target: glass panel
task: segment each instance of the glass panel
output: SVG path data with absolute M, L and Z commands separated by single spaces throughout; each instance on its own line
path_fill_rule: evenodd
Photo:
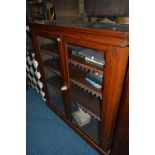
M 105 52 L 103 51 L 97 51 L 97 50 L 84 47 L 77 46 L 68 44 L 67 46 L 68 58 L 69 71 L 70 83 L 71 96 L 72 108 L 72 120 L 75 125 L 76 125 L 92 138 L 98 143 L 99 143 L 100 128 L 100 118 L 102 103 L 103 78 L 103 74 L 105 59 Z
M 45 78 L 48 90 L 50 103 L 54 105 L 59 110 L 65 114 L 63 99 L 63 94 L 60 88 L 61 88 L 62 84 L 62 81 L 60 69 L 60 64 L 59 60 L 58 47 L 57 42 L 56 40 L 52 40 L 39 36 L 37 36 L 38 41 L 40 46 L 40 50 L 41 56 L 43 62 L 43 66 Z

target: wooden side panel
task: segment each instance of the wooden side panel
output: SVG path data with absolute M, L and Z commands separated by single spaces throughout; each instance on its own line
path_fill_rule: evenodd
M 123 83 L 125 75 L 127 63 L 128 61 L 128 48 L 120 48 L 112 47 L 112 45 L 106 53 L 106 57 L 104 82 L 103 93 L 104 91 L 103 98 L 103 102 L 101 118 L 102 126 L 102 140 L 101 144 L 104 151 L 108 151 L 109 150 L 111 146 L 112 138 L 116 120 L 116 118 L 119 106 L 121 93 L 122 91 Z
M 121 103 L 120 106 L 118 119 L 115 132 L 114 138 L 113 142 L 111 155 L 129 155 L 129 72 L 127 72 L 126 79 L 125 78 L 125 83 L 122 95 Z

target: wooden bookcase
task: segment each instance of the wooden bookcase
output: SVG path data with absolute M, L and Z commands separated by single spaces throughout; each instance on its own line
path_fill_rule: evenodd
M 44 84 L 43 88 L 45 92 L 48 106 L 55 112 L 71 127 L 76 131 L 101 154 L 110 154 L 112 147 L 118 114 L 121 99 L 125 76 L 128 64 L 128 27 L 126 26 L 110 24 L 86 24 L 78 22 L 54 21 L 55 22 L 47 21 L 41 21 L 43 22 L 31 23 L 29 24 L 32 34 L 35 47 L 36 56 L 39 63 L 39 67 L 42 77 L 41 77 Z M 75 48 L 92 49 L 100 54 L 104 53 L 105 62 L 104 65 L 97 65 L 89 62 L 84 59 L 73 54 L 72 52 Z M 84 111 L 89 114 L 91 118 L 89 123 L 81 127 L 77 123 L 72 114 L 77 111 L 79 107 Z M 103 78 L 101 88 L 96 88 L 86 81 L 85 77 L 90 71 L 99 75 Z

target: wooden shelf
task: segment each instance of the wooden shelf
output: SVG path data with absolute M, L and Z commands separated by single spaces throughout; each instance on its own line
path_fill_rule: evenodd
M 44 52 L 48 54 L 53 56 L 58 57 L 58 54 L 57 45 L 53 43 L 47 43 L 49 44 L 44 44 L 39 47 L 43 50 L 44 50 Z
M 52 58 L 54 59 L 49 59 L 45 61 L 44 60 L 44 65 L 49 69 L 54 72 L 58 75 L 61 76 L 59 63 L 58 59 L 56 59 Z
M 70 63 L 76 66 L 82 67 L 84 69 L 92 71 L 92 72 L 96 72 L 102 75 L 103 75 L 103 67 L 97 66 L 97 65 L 86 62 L 85 60 L 76 56 L 71 56 L 69 60 L 67 61 Z
M 88 83 L 85 79 L 86 75 L 86 72 L 85 71 L 81 71 L 77 68 L 70 66 L 69 69 L 70 67 L 69 71 L 70 69 L 70 82 L 75 84 L 79 86 L 85 90 L 86 90 L 91 93 L 97 97 L 100 97 L 102 100 L 102 88 L 96 89 L 98 88 L 95 88 Z
M 93 117 L 98 120 L 100 120 L 100 116 L 101 102 L 100 104 L 101 100 L 100 99 L 95 97 L 96 96 L 93 96 L 89 93 L 85 92 L 87 91 L 82 91 L 79 87 L 73 84 L 71 84 L 71 91 L 72 101 L 75 101 L 78 106 L 82 108 L 82 109 L 88 113 Z

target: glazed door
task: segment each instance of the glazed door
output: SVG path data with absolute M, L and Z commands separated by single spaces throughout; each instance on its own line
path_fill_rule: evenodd
M 83 133 L 89 137 L 90 141 L 101 147 L 106 153 L 110 152 L 111 143 L 117 115 L 119 105 L 119 101 L 126 68 L 127 63 L 128 59 L 128 48 L 115 47 L 108 45 L 100 44 L 94 41 L 95 42 L 88 41 L 83 39 L 77 39 L 66 37 L 64 37 L 63 40 L 65 52 L 66 66 L 67 66 L 66 72 L 69 74 L 67 83 L 69 96 L 70 100 L 69 104 L 71 119 L 72 123 Z
M 106 54 L 105 51 L 106 49 L 103 50 L 99 49 L 91 43 L 87 44 L 80 42 L 79 40 L 69 39 L 68 41 L 64 40 L 65 44 L 65 50 L 67 62 L 67 71 L 69 75 L 68 86 L 69 84 L 70 103 L 70 107 L 71 119 L 72 123 L 76 126 L 85 134 L 96 143 L 99 145 L 101 140 L 101 117 L 103 93 L 104 81 L 104 70 Z
M 60 113 L 64 115 L 66 115 L 65 104 L 65 96 L 63 91 L 61 91 L 61 88 L 63 84 L 63 79 L 62 62 L 60 61 L 61 57 L 60 46 L 60 37 L 53 35 L 51 35 L 44 33 L 40 35 L 36 35 L 36 39 L 37 49 L 38 53 L 35 54 L 39 55 L 40 62 L 40 67 L 42 71 L 42 76 L 44 83 L 44 89 L 46 93 L 46 98 L 49 104 L 50 104 Z

